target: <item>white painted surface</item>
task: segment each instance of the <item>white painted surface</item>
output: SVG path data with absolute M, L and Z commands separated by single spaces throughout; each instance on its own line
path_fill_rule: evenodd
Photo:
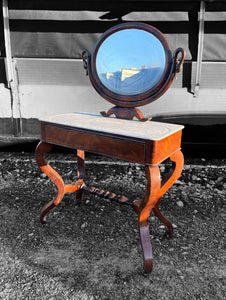
M 91 84 L 85 87 L 84 86 L 48 85 L 29 85 L 20 86 L 21 102 L 21 109 L 23 118 L 39 118 L 42 116 L 46 116 L 63 113 L 68 113 L 76 111 L 84 112 L 97 113 L 103 110 L 108 110 L 112 105 L 101 97 L 95 92 Z
M 4 84 L 0 84 L 0 118 L 10 118 L 12 116 L 11 105 L 11 98 L 9 89 L 6 88 Z
M 149 140 L 160 140 L 184 128 L 184 126 L 180 125 L 149 121 L 143 122 L 132 120 L 125 120 L 113 118 L 102 117 L 101 115 L 97 115 L 85 113 L 76 113 L 63 114 L 52 116 L 46 118 L 42 118 L 39 120 L 69 126 L 92 130 L 126 136 L 131 137 L 143 138 Z

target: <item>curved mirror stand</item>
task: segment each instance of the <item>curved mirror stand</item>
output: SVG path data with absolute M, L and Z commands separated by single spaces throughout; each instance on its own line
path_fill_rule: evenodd
M 148 91 L 158 84 L 164 73 L 166 61 L 164 48 L 160 41 L 152 34 L 146 31 L 138 29 L 124 29 L 113 34 L 104 40 L 97 52 L 96 61 L 96 67 L 98 76 L 103 85 L 110 90 L 118 94 L 127 95 L 136 95 Z

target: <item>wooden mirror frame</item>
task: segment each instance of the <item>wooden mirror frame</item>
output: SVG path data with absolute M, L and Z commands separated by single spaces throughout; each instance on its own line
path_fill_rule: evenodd
M 165 93 L 170 86 L 176 74 L 181 71 L 182 64 L 185 57 L 185 53 L 184 49 L 180 48 L 176 49 L 173 55 L 168 41 L 165 37 L 159 30 L 152 26 L 144 23 L 134 22 L 130 22 L 117 25 L 109 29 L 99 38 L 94 47 L 92 54 L 87 50 L 83 50 L 82 55 L 84 66 L 88 73 L 91 82 L 93 86 L 100 95 L 104 98 L 118 107 L 132 108 L 145 105 L 152 102 L 156 100 Z M 165 52 L 165 58 L 166 58 L 164 71 L 159 82 L 148 90 L 144 92 L 133 95 L 125 95 L 116 93 L 107 88 L 101 81 L 98 75 L 96 65 L 96 60 L 98 51 L 104 41 L 111 35 L 115 33 L 125 29 L 138 29 L 146 31 L 155 36 L 161 43 Z M 179 55 L 181 56 L 179 60 Z

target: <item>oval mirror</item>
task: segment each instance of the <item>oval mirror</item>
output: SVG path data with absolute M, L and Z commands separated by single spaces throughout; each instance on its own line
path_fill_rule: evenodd
M 96 57 L 96 68 L 97 74 L 102 84 L 112 92 L 123 95 L 134 95 L 143 93 L 154 88 L 159 82 L 164 74 L 166 63 L 166 58 L 165 51 L 161 42 L 152 34 L 144 30 L 131 28 L 132 29 L 126 29 L 116 32 L 105 39 L 98 49 Z
M 135 22 L 129 22 L 117 25 L 107 30 L 99 39 L 95 45 L 91 55 L 88 50 L 84 50 L 82 56 L 84 64 L 84 68 L 87 69 L 91 82 L 99 94 L 107 100 L 116 105 L 122 107 L 134 107 L 147 104 L 159 98 L 170 86 L 176 73 L 181 70 L 181 65 L 186 54 L 182 48 L 178 48 L 172 57 L 171 47 L 164 35 L 157 29 L 147 24 Z M 178 64 L 178 57 L 181 53 L 181 62 Z

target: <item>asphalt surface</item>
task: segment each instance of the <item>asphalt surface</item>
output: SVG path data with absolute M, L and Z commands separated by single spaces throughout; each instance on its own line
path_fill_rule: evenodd
M 150 231 L 154 257 L 154 271 L 149 275 L 143 274 L 143 260 L 140 246 L 136 215 L 130 208 L 86 194 L 81 205 L 76 205 L 73 195 L 67 194 L 60 204 L 50 212 L 44 226 L 39 223 L 39 215 L 43 206 L 55 196 L 56 188 L 37 166 L 34 156 L 35 143 L 31 143 L 28 148 L 22 145 L 0 152 L 0 267 L 1 271 L 0 284 L 0 299 L 20 300 L 29 299 L 83 299 L 115 299 L 143 299 L 189 300 L 194 299 L 220 300 L 225 299 L 226 274 L 225 255 L 226 181 L 226 161 L 223 150 L 220 156 L 216 157 L 216 151 L 183 151 L 185 155 L 185 165 L 181 176 L 172 188 L 161 198 L 160 208 L 173 224 L 175 232 L 173 238 L 168 240 L 164 236 L 165 227 L 151 214 L 149 219 Z M 138 199 L 144 194 L 146 182 L 143 166 L 94 155 L 86 154 L 87 184 L 124 195 L 131 199 Z M 47 155 L 47 160 L 62 176 L 66 183 L 76 179 L 76 154 L 57 147 L 54 152 Z M 163 176 L 169 165 L 169 161 L 161 165 Z

